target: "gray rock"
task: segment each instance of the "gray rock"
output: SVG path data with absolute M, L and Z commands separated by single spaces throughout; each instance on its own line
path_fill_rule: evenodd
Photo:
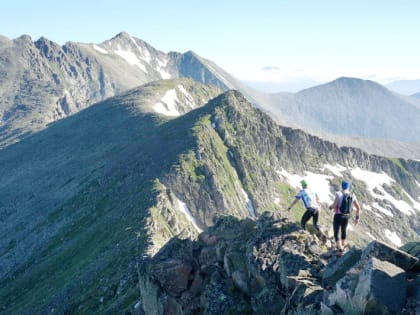
M 323 300 L 323 290 L 320 286 L 313 283 L 309 281 L 299 281 L 291 296 L 283 312 L 287 314 L 318 314 L 320 313 L 322 298 Z
M 322 285 L 325 287 L 330 287 L 335 285 L 335 283 L 345 275 L 347 271 L 360 261 L 362 251 L 355 248 L 351 248 L 347 253 L 335 261 L 327 265 L 323 272 L 322 281 Z
M 308 261 L 307 257 L 300 252 L 294 250 L 284 246 L 281 250 L 279 259 L 278 272 L 281 284 L 286 288 L 290 288 L 290 282 L 288 278 L 290 276 L 302 276 L 302 270 L 311 270 L 311 265 Z
M 229 252 L 231 253 L 226 253 L 224 257 L 224 268 L 227 274 L 230 276 L 236 271 L 240 271 L 247 274 L 246 258 L 243 253 L 235 252 Z
M 384 261 L 387 261 L 405 270 L 406 271 L 410 271 L 418 262 L 417 258 L 407 253 L 382 242 L 376 240 L 370 243 L 365 249 L 362 254 L 362 260 L 369 256 L 372 256 Z
M 402 311 L 405 304 L 407 288 L 406 275 L 405 271 L 398 267 L 388 262 L 372 257 L 360 262 L 360 264 L 348 271 L 346 276 L 337 282 L 335 288 L 332 293 L 327 293 L 326 298 L 328 306 L 337 306 L 344 311 L 345 314 L 396 314 Z
M 400 249 L 404 251 L 417 258 L 418 260 L 416 264 L 412 267 L 412 271 L 416 272 L 420 272 L 420 242 L 410 242 L 401 247 Z
M 249 280 L 247 276 L 244 272 L 237 270 L 235 270 L 232 274 L 232 279 L 235 286 L 236 287 L 242 292 L 248 295 L 250 295 L 250 289 Z

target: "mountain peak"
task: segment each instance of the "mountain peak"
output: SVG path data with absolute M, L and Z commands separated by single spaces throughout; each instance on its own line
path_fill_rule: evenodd
M 367 80 L 354 77 L 348 77 L 342 76 L 344 77 L 340 77 L 330 82 L 331 83 L 345 83 L 360 84 L 373 83 L 377 85 L 379 85 L 379 84 L 371 80 Z
M 123 40 L 130 40 L 131 36 L 126 32 L 122 31 L 124 32 L 121 32 L 114 36 L 111 40 L 111 41 L 116 39 Z
M 58 45 L 54 42 L 43 36 L 42 36 L 37 40 L 35 41 L 35 45 L 38 46 L 42 45 L 42 46 L 46 45 L 50 46 L 54 46 Z
M 31 43 L 33 42 L 31 37 L 29 35 L 25 34 L 23 35 L 22 35 L 19 37 L 15 39 L 15 41 L 20 42 Z
M 339 77 L 339 78 L 324 84 L 320 86 L 320 87 L 324 86 L 325 87 L 333 87 L 343 89 L 365 89 L 367 88 L 388 93 L 390 93 L 388 89 L 375 81 L 362 79 L 353 77 Z M 313 88 L 308 88 L 310 89 L 306 89 L 306 90 L 310 90 Z M 313 87 L 317 90 L 318 87 Z

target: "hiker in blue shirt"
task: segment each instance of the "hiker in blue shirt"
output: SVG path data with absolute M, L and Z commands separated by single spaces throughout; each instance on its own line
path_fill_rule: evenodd
M 301 219 L 301 226 L 305 231 L 307 221 L 312 217 L 313 221 L 314 228 L 320 231 L 320 226 L 319 228 L 318 221 L 320 208 L 320 204 L 318 195 L 308 188 L 308 185 L 306 181 L 302 179 L 301 184 L 302 188 L 296 196 L 295 200 L 292 203 L 287 209 L 289 212 L 293 206 L 297 203 L 299 199 L 301 199 L 306 209 L 306 211 L 303 215 Z

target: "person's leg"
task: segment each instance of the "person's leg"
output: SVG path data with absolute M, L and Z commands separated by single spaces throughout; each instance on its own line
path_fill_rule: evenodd
M 307 221 L 311 218 L 312 214 L 312 211 L 308 210 L 306 210 L 306 211 L 303 215 L 301 219 L 301 225 L 304 230 L 305 230 L 306 225 Z
M 345 246 L 346 236 L 346 231 L 348 224 L 349 217 L 347 216 L 342 216 L 341 223 L 341 245 L 344 249 Z
M 334 215 L 333 225 L 334 237 L 336 243 L 337 249 L 340 249 L 341 246 L 340 243 L 338 235 L 339 235 L 340 221 L 340 216 L 336 214 L 337 215 Z
M 313 217 L 313 224 L 315 229 L 319 231 L 320 229 L 318 223 L 319 216 L 319 212 L 318 210 L 314 210 L 313 215 L 312 213 Z

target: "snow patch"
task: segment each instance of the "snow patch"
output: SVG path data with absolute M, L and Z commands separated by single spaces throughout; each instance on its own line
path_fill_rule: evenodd
M 278 205 L 280 205 L 280 201 L 281 201 L 279 197 L 275 197 L 277 198 L 274 198 L 274 203 Z
M 201 233 L 202 231 L 198 226 L 195 219 L 192 215 L 187 205 L 182 201 L 179 198 L 175 197 L 177 201 L 179 209 L 186 217 L 192 224 L 197 231 L 197 232 Z
M 386 229 L 384 230 L 385 234 L 386 239 L 387 238 L 394 244 L 398 247 L 400 247 L 402 246 L 402 242 L 400 238 L 396 233 L 397 232 L 391 232 L 390 230 Z
M 288 173 L 286 170 L 282 169 L 281 171 L 277 171 L 277 173 L 283 176 L 288 182 L 292 186 L 301 189 L 300 181 L 304 179 L 307 181 L 309 188 L 317 194 L 319 198 L 321 203 L 332 203 L 334 199 L 333 195 L 330 191 L 330 183 L 329 179 L 332 179 L 332 176 L 327 175 L 323 174 L 318 174 L 306 171 L 306 175 L 304 176 L 293 174 Z
M 361 208 L 369 211 L 372 211 L 372 207 L 370 205 L 366 204 L 362 204 L 361 206 L 363 207 Z
M 196 103 L 195 105 L 194 99 L 186 90 L 183 86 L 184 85 L 177 85 L 178 89 L 184 94 L 187 100 L 188 104 L 192 109 L 196 108 Z
M 364 204 L 360 207 L 362 207 L 362 210 L 366 210 L 373 213 L 376 216 L 382 219 L 383 219 L 383 216 L 379 214 L 377 210 L 373 209 L 372 208 L 370 205 Z M 388 214 L 389 212 L 389 211 L 385 209 L 387 212 Z M 391 214 L 392 216 L 392 213 Z
M 153 107 L 154 111 L 158 113 L 168 116 L 179 116 L 180 114 L 177 109 L 176 105 L 178 102 L 178 100 L 175 89 L 174 89 L 167 91 L 160 101 L 156 103 Z
M 151 56 L 149 51 L 147 49 L 143 50 L 141 46 L 139 46 L 134 38 L 130 36 L 131 41 L 132 41 L 137 49 L 140 53 L 140 54 L 143 58 L 143 60 L 150 64 L 151 60 Z
M 243 188 L 242 190 L 241 188 L 242 193 L 245 198 L 246 202 L 246 207 L 251 217 L 256 217 L 255 212 L 252 201 L 250 200 L 248 195 Z
M 329 164 L 325 164 L 324 167 L 325 168 L 332 172 L 333 174 L 337 176 L 342 177 L 342 172 L 343 172 L 348 169 L 347 168 L 339 164 L 338 164 L 335 166 Z
M 158 59 L 157 62 L 158 62 L 158 66 L 157 70 L 160 74 L 163 80 L 164 79 L 170 79 L 171 77 L 170 72 L 169 74 L 166 70 L 165 72 L 166 65 L 167 67 L 168 60 L 166 59 L 162 61 L 163 60 Z
M 413 204 L 413 208 L 418 209 L 416 210 L 420 211 L 420 202 L 418 202 L 411 197 L 407 192 L 403 191 L 403 194 L 404 192 L 406 196 Z M 420 197 L 419 198 L 420 200 Z
M 108 54 L 108 51 L 107 51 L 99 46 L 95 44 L 94 43 L 93 47 L 95 50 L 103 54 Z
M 383 184 L 390 185 L 395 182 L 393 179 L 383 172 L 381 173 L 377 173 L 360 169 L 360 168 L 351 169 L 351 173 L 353 177 L 364 182 L 365 182 L 370 193 L 374 198 L 382 200 L 388 200 L 397 209 L 407 215 L 415 214 L 413 207 L 409 205 L 406 201 L 402 200 L 397 200 L 383 188 Z M 420 209 L 420 205 L 413 200 L 416 208 Z M 380 194 L 374 192 L 374 189 L 379 190 Z M 379 210 L 380 210 L 377 206 L 373 206 Z M 408 195 L 404 190 L 403 192 Z M 386 211 L 390 213 L 387 209 Z
M 390 185 L 390 184 L 395 181 L 385 173 L 384 172 L 380 173 L 377 173 L 360 169 L 359 167 L 356 168 L 351 170 L 351 173 L 353 177 L 357 179 L 365 182 L 371 194 L 374 194 L 373 190 L 375 189 L 373 188 L 381 188 L 382 184 L 385 184 Z
M 386 215 L 392 217 L 393 217 L 393 215 L 391 211 L 390 210 L 380 206 L 377 202 L 373 202 L 375 203 L 372 203 L 372 207 L 380 211 Z
M 131 51 L 127 50 L 123 50 L 120 45 L 118 45 L 118 49 L 113 51 L 121 57 L 130 64 L 139 67 L 143 72 L 147 73 L 146 67 L 143 65 L 136 55 Z

